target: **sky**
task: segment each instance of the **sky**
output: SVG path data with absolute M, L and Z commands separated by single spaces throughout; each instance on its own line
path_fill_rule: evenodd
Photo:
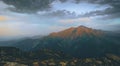
M 119 30 L 120 26 L 120 0 L 0 0 L 0 38 L 21 37 L 28 37 L 40 35 L 39 36 L 47 35 L 52 32 L 56 32 L 72 27 L 76 27 L 81 25 L 89 27 L 94 29 L 107 30 L 111 31 L 115 31 Z

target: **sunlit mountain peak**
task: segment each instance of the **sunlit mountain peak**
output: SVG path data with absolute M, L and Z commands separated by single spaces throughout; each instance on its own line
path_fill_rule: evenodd
M 102 34 L 102 31 L 98 30 L 97 30 L 83 26 L 78 26 L 80 27 L 72 27 L 62 31 L 58 32 L 51 33 L 50 36 L 58 37 L 67 38 L 75 38 L 83 36 L 98 36 Z

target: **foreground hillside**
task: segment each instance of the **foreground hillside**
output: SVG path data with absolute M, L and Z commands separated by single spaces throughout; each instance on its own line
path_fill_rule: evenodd
M 29 52 L 24 52 L 16 48 L 12 47 L 0 47 L 1 54 L 0 59 L 0 66 L 119 66 L 120 64 L 120 56 L 113 54 L 106 54 L 106 55 L 101 57 L 83 58 L 69 58 L 69 60 L 66 56 L 66 58 L 60 58 L 59 54 L 57 52 L 57 54 L 54 52 L 46 50 L 42 51 L 39 51 L 39 53 Z

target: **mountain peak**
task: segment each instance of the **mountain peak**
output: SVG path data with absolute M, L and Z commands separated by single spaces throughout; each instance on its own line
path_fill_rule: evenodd
M 94 36 L 92 35 L 97 36 L 99 36 L 102 32 L 99 30 L 97 30 L 83 26 L 78 26 L 80 27 L 72 27 L 65 30 L 59 32 L 51 33 L 50 36 L 56 37 L 69 38 L 74 38 L 83 36 L 87 35 L 88 36 Z
M 78 28 L 88 28 L 88 27 L 81 25 L 82 26 L 78 26 Z

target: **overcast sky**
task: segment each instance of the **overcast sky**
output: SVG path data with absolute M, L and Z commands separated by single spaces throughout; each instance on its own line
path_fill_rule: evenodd
M 40 35 L 46 35 L 52 32 L 60 31 L 70 27 L 76 27 L 81 25 L 93 28 L 93 29 L 110 30 L 119 30 L 120 26 L 120 0 L 0 0 L 0 37 L 22 37 Z

